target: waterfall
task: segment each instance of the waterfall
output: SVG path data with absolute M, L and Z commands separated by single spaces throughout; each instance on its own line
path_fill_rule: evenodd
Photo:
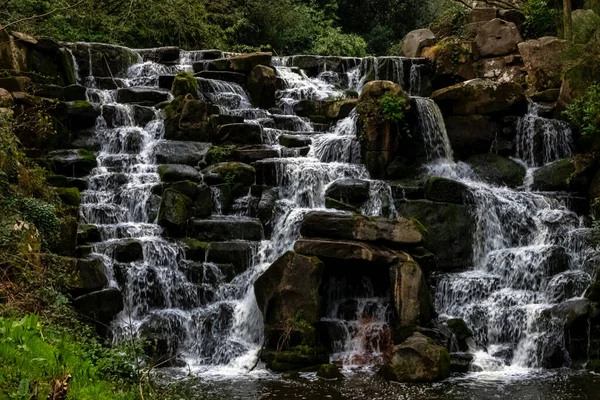
M 581 236 L 589 233 L 575 213 L 569 210 L 562 201 L 536 193 L 494 186 L 483 182 L 463 163 L 454 163 L 439 110 L 427 100 L 416 98 L 419 120 L 429 160 L 438 162 L 429 166 L 430 174 L 458 180 L 467 186 L 471 194 L 476 225 L 473 240 L 473 268 L 463 272 L 443 274 L 438 280 L 435 299 L 436 309 L 444 317 L 462 317 L 474 331 L 477 345 L 472 369 L 476 371 L 502 370 L 506 368 L 543 368 L 551 362 L 550 357 L 565 357 L 562 322 L 551 315 L 550 309 L 558 302 L 573 296 L 581 296 L 591 281 L 590 273 L 583 269 L 583 253 L 588 254 L 591 250 L 584 248 Z M 520 156 L 532 167 L 541 162 L 551 162 L 570 154 L 570 132 L 564 123 L 541 118 L 531 113 L 520 122 Z M 534 144 L 532 130 L 539 125 L 543 127 L 539 144 Z M 544 156 L 539 160 L 532 155 L 541 149 Z M 565 297 L 564 291 L 568 286 L 570 294 Z

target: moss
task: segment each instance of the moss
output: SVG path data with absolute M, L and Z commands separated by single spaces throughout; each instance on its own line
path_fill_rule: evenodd
M 214 146 L 208 151 L 206 155 L 205 160 L 208 165 L 211 165 L 219 163 L 226 162 L 236 161 L 238 157 L 237 146 L 232 145 L 228 146 Z
M 91 151 L 84 149 L 78 149 L 77 151 L 79 156 L 84 160 L 97 162 L 96 161 L 96 154 L 92 151 Z
M 328 379 L 339 379 L 343 378 L 343 374 L 340 371 L 338 367 L 332 364 L 322 364 L 319 368 L 319 369 L 316 375 L 321 378 Z
M 198 98 L 199 85 L 196 79 L 193 75 L 188 72 L 180 71 L 175 78 L 171 89 L 173 96 L 177 97 L 180 96 L 185 96 L 189 94 L 193 96 L 194 98 Z
M 72 107 L 75 108 L 88 108 L 92 109 L 95 107 L 90 102 L 83 100 L 77 100 L 72 102 Z
M 203 261 L 205 260 L 205 254 L 209 243 L 200 241 L 196 239 L 186 237 L 181 239 L 180 241 L 183 245 L 186 257 L 188 260 Z
M 56 188 L 56 192 L 64 204 L 71 206 L 79 206 L 81 202 L 81 197 L 80 193 L 78 189 L 73 187 L 68 188 Z
M 427 229 L 417 218 L 413 217 L 409 219 L 411 220 L 411 221 L 417 230 L 424 236 L 428 235 L 428 233 L 429 233 Z
M 444 347 L 440 347 L 440 352 L 441 352 L 440 356 L 439 367 L 439 379 L 444 379 L 450 376 L 451 372 L 451 368 L 450 370 L 451 365 L 450 356 L 448 350 Z

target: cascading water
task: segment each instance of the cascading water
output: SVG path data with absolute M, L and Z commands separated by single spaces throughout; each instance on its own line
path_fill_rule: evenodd
M 562 201 L 540 194 L 495 186 L 482 182 L 465 163 L 453 163 L 448 150 L 450 146 L 443 124 L 434 122 L 440 120 L 440 112 L 423 107 L 425 103 L 417 98 L 417 108 L 429 158 L 438 161 L 429 165 L 429 174 L 458 180 L 467 186 L 470 191 L 476 225 L 474 236 L 473 269 L 464 272 L 444 274 L 438 281 L 435 301 L 437 311 L 445 317 L 462 317 L 474 331 L 477 344 L 472 369 L 476 371 L 503 370 L 507 368 L 537 368 L 550 366 L 554 359 L 568 358 L 563 342 L 562 321 L 549 310 L 559 302 L 580 296 L 591 282 L 591 276 L 584 266 L 587 257 L 593 256 L 593 250 L 584 245 L 584 236 L 589 234 L 575 213 L 571 212 Z M 524 117 L 519 124 L 519 155 L 531 168 L 570 155 L 570 130 L 560 122 L 541 118 L 533 113 Z M 435 103 L 426 103 L 436 108 Z M 543 154 L 539 160 L 536 154 Z

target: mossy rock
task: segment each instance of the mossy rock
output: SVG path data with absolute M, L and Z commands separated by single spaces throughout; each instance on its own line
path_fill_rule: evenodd
M 325 379 L 333 380 L 336 379 L 341 379 L 344 377 L 343 375 L 337 366 L 332 364 L 324 364 L 319 367 L 316 376 Z
M 216 176 L 226 183 L 233 184 L 239 183 L 245 186 L 249 186 L 255 183 L 255 177 L 256 175 L 255 168 L 247 164 L 239 162 L 224 162 L 209 166 L 202 171 L 203 175 L 214 175 Z
M 198 82 L 194 76 L 188 72 L 180 71 L 175 78 L 172 85 L 171 91 L 173 96 L 177 97 L 181 96 L 185 96 L 189 94 L 195 98 L 198 98 L 199 85 Z
M 314 367 L 328 363 L 328 355 L 325 349 L 321 347 L 297 346 L 284 351 L 268 351 L 264 352 L 262 357 L 269 369 L 279 372 Z
M 526 173 L 526 169 L 520 164 L 512 160 L 492 153 L 478 155 L 472 156 L 466 161 L 481 178 L 490 183 L 501 186 L 506 186 L 511 188 L 515 188 L 523 184 Z
M 191 199 L 187 196 L 172 189 L 167 189 L 163 194 L 158 217 L 158 224 L 164 227 L 167 235 L 173 237 L 181 237 L 186 234 L 188 221 L 191 216 L 192 206 L 193 204 Z
M 237 161 L 239 157 L 239 153 L 237 151 L 237 146 L 231 145 L 229 146 L 214 146 L 208 151 L 206 155 L 205 160 L 208 165 L 218 164 L 219 163 Z
M 209 243 L 200 241 L 196 239 L 186 237 L 179 240 L 183 247 L 187 260 L 197 261 L 201 262 L 205 261 L 206 250 L 207 250 Z
M 173 164 L 164 164 L 159 166 L 157 171 L 160 177 L 162 182 L 177 182 L 184 181 L 188 180 L 194 182 L 200 182 L 201 177 L 197 170 L 190 166 L 185 165 Z
M 55 189 L 59 197 L 64 204 L 78 207 L 81 202 L 81 197 L 80 193 L 78 189 L 74 187 L 68 188 L 57 188 Z
M 114 257 L 116 261 L 123 263 L 128 263 L 137 261 L 143 259 L 143 248 L 141 243 L 133 239 L 127 239 L 118 244 L 115 249 L 114 253 Z

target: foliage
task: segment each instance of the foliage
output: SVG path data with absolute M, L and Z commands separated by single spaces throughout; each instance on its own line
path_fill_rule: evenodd
M 567 108 L 566 113 L 572 123 L 578 127 L 583 135 L 596 135 L 600 134 L 600 84 L 597 83 L 590 86 L 586 93 Z
M 557 36 L 557 27 L 560 23 L 561 19 L 559 10 L 553 7 L 553 4 L 547 0 L 526 0 L 521 7 L 521 11 L 525 14 L 525 21 L 522 27 L 522 33 L 525 39 L 532 39 L 547 36 Z
M 472 33 L 468 28 L 469 18 L 469 9 L 460 4 L 452 2 L 446 2 L 445 7 L 438 9 L 435 17 L 429 27 L 436 36 L 436 38 L 441 39 L 453 36 L 468 39 L 472 37 Z
M 405 111 L 407 107 L 407 101 L 403 96 L 393 95 L 388 92 L 382 97 L 380 105 L 381 109 L 381 113 L 383 120 L 393 122 L 400 122 L 404 120 L 405 116 Z
M 316 40 L 310 52 L 317 55 L 331 55 L 351 57 L 364 57 L 367 53 L 367 45 L 364 39 L 358 35 L 350 34 L 343 34 L 339 28 L 327 28 Z
M 568 81 L 573 97 L 577 98 L 583 96 L 589 88 L 593 92 L 591 85 L 596 82 L 600 82 L 600 17 L 594 14 L 573 20 L 573 40 L 569 42 L 567 48 L 561 55 L 565 80 Z

